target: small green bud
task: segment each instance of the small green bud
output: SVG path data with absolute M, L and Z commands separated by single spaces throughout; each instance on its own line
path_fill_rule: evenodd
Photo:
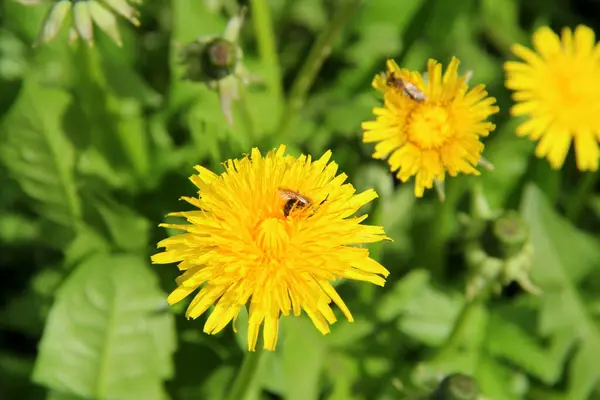
M 114 14 L 107 9 L 100 3 L 94 0 L 89 0 L 89 7 L 92 19 L 97 24 L 99 28 L 107 34 L 119 47 L 122 46 L 122 42 L 120 34 L 118 27 L 117 20 Z
M 460 373 L 456 373 L 447 376 L 443 379 L 438 388 L 432 396 L 432 400 L 477 400 L 479 393 L 477 382 L 469 376 Z
M 510 258 L 521 252 L 523 248 L 528 241 L 529 233 L 528 226 L 516 211 L 507 211 L 495 220 L 493 224 L 493 232 L 495 236 L 499 241 L 501 254 L 503 258 Z
M 74 26 L 79 36 L 91 46 L 93 45 L 93 26 L 91 14 L 88 1 L 77 1 L 73 6 Z
M 531 272 L 533 247 L 529 241 L 529 230 L 526 223 L 516 211 L 505 211 L 483 220 L 472 219 L 467 221 L 466 232 L 471 232 L 465 236 L 465 259 L 471 270 L 471 275 L 467 284 L 467 298 L 472 299 L 490 289 L 499 292 L 503 286 L 516 281 L 525 290 L 536 295 L 540 290 L 532 284 L 529 278 Z
M 125 0 L 103 0 L 103 2 L 119 14 L 130 21 L 136 27 L 140 25 L 139 17 L 139 13 L 136 9 L 129 5 L 129 3 Z
M 203 69 L 209 78 L 215 80 L 220 80 L 233 73 L 237 64 L 238 59 L 237 54 L 238 54 L 236 46 L 230 42 L 222 38 L 216 38 L 207 44 L 201 56 L 201 61 Z
M 53 5 L 43 23 L 41 31 L 35 44 L 36 45 L 40 43 L 47 43 L 55 38 L 63 24 L 68 13 L 71 11 L 73 3 L 69 0 L 61 0 Z

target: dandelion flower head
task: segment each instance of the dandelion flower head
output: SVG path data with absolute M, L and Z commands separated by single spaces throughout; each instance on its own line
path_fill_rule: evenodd
M 484 146 L 479 139 L 495 129 L 495 125 L 485 119 L 498 111 L 495 98 L 488 97 L 483 84 L 469 89 L 465 77 L 458 77 L 459 60 L 453 58 L 442 77 L 442 65 L 432 59 L 429 60 L 427 69 L 428 79 L 426 83 L 420 73 L 401 68 L 392 60 L 387 60 L 387 74 L 376 76 L 372 85 L 384 94 L 384 105 L 373 110 L 377 120 L 363 122 L 363 142 L 376 142 L 373 157 L 377 159 L 387 159 L 392 172 L 397 171 L 397 178 L 404 182 L 415 176 L 414 192 L 416 197 L 422 197 L 425 189 L 432 188 L 434 181 L 443 182 L 446 172 L 453 177 L 460 173 L 479 175 L 477 168 Z M 389 76 L 413 88 L 413 94 L 389 83 Z M 415 92 L 423 97 L 414 96 Z
M 596 44 L 594 31 L 580 24 L 573 32 L 568 28 L 562 29 L 562 39 L 548 27 L 540 27 L 532 36 L 534 51 L 516 43 L 512 48 L 512 52 L 524 61 L 510 61 L 505 63 L 506 79 L 506 87 L 514 91 L 513 98 L 517 103 L 511 109 L 511 115 L 526 117 L 525 121 L 517 129 L 517 134 L 539 141 L 536 148 L 536 155 L 541 158 L 546 158 L 554 169 L 558 169 L 562 166 L 573 140 L 578 170 L 597 171 L 600 158 L 600 151 L 598 145 L 600 138 L 600 47 Z
M 352 185 L 346 182 L 346 174 L 337 175 L 338 165 L 330 161 L 330 150 L 316 161 L 309 156 L 294 157 L 286 154 L 284 145 L 264 156 L 255 148 L 249 156 L 225 162 L 225 172 L 218 175 L 200 166 L 195 167 L 198 173 L 190 178 L 199 190 L 198 197 L 182 197 L 198 210 L 169 214 L 187 219 L 188 224 L 160 224 L 184 232 L 161 241 L 158 246 L 166 250 L 151 257 L 154 263 L 177 263 L 182 273 L 177 280 L 178 287 L 168 297 L 169 304 L 174 304 L 198 290 L 185 313 L 188 318 L 197 318 L 215 305 L 204 326 L 204 332 L 214 335 L 232 321 L 235 331 L 235 320 L 242 307 L 249 304 L 248 349 L 254 352 L 261 325 L 264 348 L 274 350 L 277 344 L 279 319 L 283 315 L 300 315 L 303 309 L 321 333 L 326 334 L 336 319 L 330 304 L 335 303 L 349 321 L 353 320 L 351 313 L 330 282 L 338 277 L 368 282 L 383 286 L 389 271 L 369 257 L 369 251 L 359 245 L 388 239 L 382 227 L 360 224 L 367 216 L 354 216 L 359 208 L 377 197 L 373 189 L 357 194 Z

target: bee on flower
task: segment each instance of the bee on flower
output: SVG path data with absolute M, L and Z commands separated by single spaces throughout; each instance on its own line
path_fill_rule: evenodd
M 459 60 L 453 58 L 442 77 L 442 65 L 431 58 L 428 63 L 428 82 L 424 81 L 420 73 L 401 68 L 392 60 L 388 60 L 386 73 L 376 76 L 372 83 L 373 87 L 384 94 L 384 105 L 373 109 L 376 120 L 363 122 L 363 143 L 376 143 L 372 158 L 387 159 L 391 169 L 403 183 L 415 176 L 414 192 L 416 197 L 422 197 L 425 190 L 433 187 L 434 182 L 442 186 L 446 173 L 453 177 L 460 173 L 478 175 L 477 165 L 482 164 L 481 154 L 485 145 L 479 140 L 495 129 L 495 125 L 487 120 L 489 116 L 498 112 L 495 98 L 488 97 L 483 84 L 468 89 L 467 77 L 458 77 Z
M 185 218 L 189 224 L 160 224 L 185 232 L 161 241 L 158 246 L 165 249 L 151 258 L 154 263 L 177 263 L 182 273 L 177 279 L 177 287 L 167 299 L 171 305 L 197 291 L 186 312 L 187 318 L 197 318 L 205 313 L 211 306 L 215 306 L 204 326 L 204 333 L 216 334 L 232 321 L 235 330 L 235 320 L 242 307 L 249 306 L 248 350 L 255 351 L 261 325 L 264 349 L 274 350 L 277 344 L 280 316 L 299 316 L 303 310 L 321 333 L 327 334 L 336 319 L 330 303 L 335 303 L 349 321 L 354 321 L 350 311 L 331 283 L 333 279 L 342 278 L 364 281 L 383 286 L 389 273 L 382 265 L 370 258 L 368 249 L 356 245 L 388 240 L 382 227 L 361 224 L 367 216 L 354 216 L 358 209 L 378 196 L 372 189 L 356 194 L 352 185 L 346 182 L 346 174 L 337 174 L 338 165 L 330 161 L 330 150 L 316 161 L 309 156 L 294 157 L 286 154 L 284 145 L 264 156 L 255 148 L 250 156 L 225 162 L 225 172 L 218 175 L 200 166 L 195 167 L 199 174 L 189 178 L 199 190 L 198 197 L 183 197 L 198 210 L 169 214 Z

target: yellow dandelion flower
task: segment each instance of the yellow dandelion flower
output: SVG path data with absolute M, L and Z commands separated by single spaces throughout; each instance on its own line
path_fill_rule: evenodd
M 480 136 L 486 136 L 496 128 L 494 124 L 485 121 L 489 116 L 499 111 L 494 98 L 488 97 L 483 85 L 476 86 L 469 90 L 465 77 L 458 77 L 459 60 L 453 58 L 442 77 L 442 65 L 431 58 L 428 63 L 428 80 L 426 84 L 420 73 L 402 69 L 392 60 L 387 61 L 387 73 L 374 77 L 373 86 L 378 90 L 384 92 L 384 108 L 374 108 L 373 112 L 377 117 L 375 121 L 363 122 L 363 142 L 377 142 L 372 158 L 381 159 L 387 158 L 392 172 L 398 171 L 396 177 L 405 182 L 415 175 L 415 197 L 422 197 L 425 189 L 430 189 L 435 181 L 443 182 L 446 171 L 451 177 L 461 173 L 479 175 L 476 167 L 479 163 L 484 146 L 480 141 Z
M 567 28 L 562 30 L 562 40 L 548 27 L 539 28 L 533 35 L 532 42 L 537 53 L 526 47 L 517 44 L 512 47 L 512 52 L 524 61 L 522 62 L 510 61 L 505 63 L 506 79 L 506 87 L 514 91 L 513 99 L 518 103 L 511 108 L 511 114 L 515 116 L 526 116 L 527 120 L 517 128 L 517 134 L 539 141 L 535 152 L 538 157 L 547 159 L 553 168 L 557 169 L 562 167 L 572 141 L 574 142 L 578 170 L 597 171 L 600 158 L 600 152 L 598 144 L 600 140 L 600 47 L 596 44 L 594 32 L 590 28 L 579 25 L 574 32 Z
M 187 232 L 163 240 L 157 245 L 166 250 L 151 257 L 154 263 L 177 263 L 182 275 L 177 278 L 178 287 L 168 296 L 168 303 L 175 304 L 198 289 L 186 312 L 187 318 L 197 318 L 215 305 L 204 326 L 204 333 L 215 334 L 232 321 L 235 331 L 235 320 L 242 307 L 249 302 L 248 349 L 254 352 L 261 325 L 265 350 L 275 350 L 280 315 L 299 315 L 303 309 L 321 333 L 327 334 L 336 319 L 330 305 L 333 300 L 349 321 L 354 321 L 351 313 L 329 281 L 339 278 L 359 280 L 383 286 L 389 273 L 384 267 L 370 258 L 368 250 L 360 244 L 388 240 L 382 227 L 360 224 L 367 216 L 352 216 L 361 207 L 378 196 L 372 189 L 356 195 L 352 185 L 345 182 L 347 176 L 343 173 L 336 176 L 338 165 L 330 162 L 330 150 L 315 162 L 309 156 L 293 157 L 285 154 L 285 145 L 262 156 L 257 149 L 240 160 L 227 160 L 224 173 L 218 175 L 200 166 L 194 167 L 199 173 L 189 178 L 199 188 L 198 197 L 183 199 L 199 210 L 169 214 L 186 218 L 189 224 L 160 224 Z

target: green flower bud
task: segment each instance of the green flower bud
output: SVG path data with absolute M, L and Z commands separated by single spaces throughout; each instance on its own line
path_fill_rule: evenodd
M 119 47 L 122 46 L 122 42 L 117 22 L 115 15 L 98 2 L 94 0 L 89 0 L 89 7 L 92 19 L 100 29 L 106 33 Z
M 130 21 L 136 27 L 140 25 L 139 18 L 139 13 L 136 9 L 129 5 L 126 0 L 103 0 L 103 2 L 119 14 Z
M 47 43 L 54 39 L 60 30 L 64 22 L 66 17 L 72 8 L 72 2 L 69 0 L 61 0 L 54 4 L 47 15 L 43 23 L 42 28 L 34 45 L 41 43 Z
M 91 46 L 93 45 L 93 26 L 91 14 L 88 2 L 86 1 L 77 1 L 73 6 L 73 10 L 74 26 L 79 36 Z
M 532 265 L 532 258 L 533 248 L 529 241 L 528 226 L 516 211 L 506 211 L 483 220 L 477 219 L 467 220 L 468 227 L 464 230 L 470 234 L 465 237 L 465 259 L 471 270 L 471 274 L 467 287 L 467 296 L 470 300 L 490 288 L 498 292 L 503 286 L 515 281 L 525 290 L 534 294 L 539 293 L 539 289 L 532 284 L 529 278 Z
M 210 82 L 221 80 L 235 73 L 242 56 L 241 50 L 234 44 L 220 37 L 203 37 L 185 46 L 181 54 L 182 63 L 187 67 L 183 77 L 191 80 L 212 83 Z
M 438 388 L 432 396 L 432 400 L 477 400 L 479 393 L 477 382 L 472 378 L 463 374 L 456 373 L 449 375 L 443 379 Z
M 236 46 L 227 40 L 220 38 L 216 38 L 207 44 L 201 56 L 201 62 L 204 70 L 210 79 L 219 80 L 233 73 L 237 64 L 238 58 L 238 54 Z

